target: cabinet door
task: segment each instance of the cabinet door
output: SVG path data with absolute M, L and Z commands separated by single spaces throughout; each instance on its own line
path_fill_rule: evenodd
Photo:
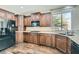
M 30 34 L 28 33 L 24 33 L 24 42 L 30 42 Z
M 6 12 L 1 10 L 0 11 L 0 17 L 5 18 L 6 18 Z
M 26 17 L 24 20 L 24 26 L 28 26 L 28 19 Z
M 6 17 L 7 15 L 7 19 L 12 20 L 14 20 L 14 14 L 7 12 Z
M 56 38 L 56 48 L 65 53 L 67 53 L 67 38 L 66 37 L 57 35 Z
M 52 39 L 50 38 L 52 38 L 51 34 L 45 34 L 46 42 L 46 46 L 51 46 L 51 45 L 52 41 L 51 43 Z
M 34 37 L 31 35 L 34 35 L 30 33 L 30 43 L 34 43 Z
M 30 35 L 30 39 L 32 43 L 37 44 L 38 44 L 37 38 L 38 40 L 37 35 L 37 33 L 31 33 Z
M 56 40 L 55 39 L 55 35 L 52 35 L 51 42 L 51 47 L 55 47 Z
M 41 17 L 40 22 L 40 26 L 44 26 L 47 27 L 51 25 L 51 14 L 49 14 L 45 13 L 47 14 L 42 14 Z
M 31 17 L 25 17 L 24 22 L 24 26 L 31 26 Z
M 40 34 L 40 45 L 46 45 L 46 39 L 44 34 Z
M 40 26 L 46 26 L 47 24 L 45 19 L 45 15 L 41 15 Z
M 40 19 L 40 12 L 36 12 L 38 13 L 33 13 L 31 16 L 31 20 L 34 21 L 39 21 Z

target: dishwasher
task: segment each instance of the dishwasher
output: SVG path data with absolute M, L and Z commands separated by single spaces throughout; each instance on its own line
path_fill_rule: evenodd
M 71 54 L 79 54 L 79 45 L 73 41 L 72 40 L 71 47 Z

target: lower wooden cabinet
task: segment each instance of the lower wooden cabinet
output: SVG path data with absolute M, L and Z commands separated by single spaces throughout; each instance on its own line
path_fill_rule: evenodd
M 28 42 L 26 43 L 30 42 L 30 34 L 28 33 L 24 33 L 24 42 Z
M 30 33 L 30 42 L 36 44 L 38 44 L 38 39 L 37 41 L 38 37 L 37 33 Z
M 33 33 L 25 33 L 24 36 L 24 42 L 27 42 L 37 44 L 48 46 L 49 46 L 52 47 L 50 46 L 54 47 L 55 45 L 55 40 L 54 36 L 53 36 L 50 34 L 45 34 Z
M 24 41 L 27 42 L 37 44 L 51 47 L 56 48 L 61 51 L 65 53 L 70 53 L 70 44 L 68 38 L 65 36 L 59 35 L 51 34 L 37 33 L 25 33 L 24 36 Z
M 68 49 L 68 41 L 67 37 L 59 35 L 56 35 L 56 48 L 65 53 L 69 52 L 67 51 Z
M 52 42 L 52 35 L 51 34 L 47 34 L 45 35 L 46 41 L 46 46 L 50 46 L 51 48 Z
M 52 34 L 51 37 L 51 47 L 55 47 L 56 45 L 55 46 L 56 43 L 55 34 Z
M 45 34 L 41 34 L 39 35 L 40 39 L 40 45 L 46 45 L 46 38 Z

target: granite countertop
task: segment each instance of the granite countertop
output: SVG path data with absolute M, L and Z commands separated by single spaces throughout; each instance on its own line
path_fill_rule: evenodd
M 79 44 L 79 35 L 77 34 L 75 34 L 72 36 L 67 35 L 59 34 L 61 32 L 37 32 L 25 31 L 15 31 L 17 32 L 30 33 L 40 33 L 51 34 L 55 34 L 68 37 L 68 38 L 78 44 Z

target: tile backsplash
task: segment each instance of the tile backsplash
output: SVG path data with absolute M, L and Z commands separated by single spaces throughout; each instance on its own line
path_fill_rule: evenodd
M 27 26 L 26 31 L 38 31 L 45 32 L 49 32 L 53 31 L 52 27 L 28 27 Z

